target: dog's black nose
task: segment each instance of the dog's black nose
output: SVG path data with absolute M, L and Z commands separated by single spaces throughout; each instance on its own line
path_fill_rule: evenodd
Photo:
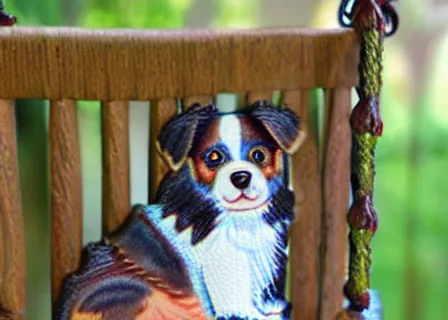
M 237 171 L 232 174 L 230 178 L 232 180 L 231 181 L 235 187 L 241 190 L 245 189 L 249 186 L 251 178 L 251 173 L 247 171 Z

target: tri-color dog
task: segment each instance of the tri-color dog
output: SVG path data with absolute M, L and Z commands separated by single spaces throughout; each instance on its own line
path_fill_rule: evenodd
M 294 154 L 305 137 L 297 116 L 287 108 L 277 108 L 266 102 L 259 102 L 239 113 L 222 114 L 212 105 L 204 107 L 194 106 L 187 111 L 176 116 L 165 125 L 158 139 L 158 150 L 171 169 L 161 183 L 155 204 L 147 206 L 135 206 L 126 222 L 116 233 L 99 243 L 88 245 L 84 250 L 82 267 L 65 280 L 55 311 L 57 319 L 240 319 L 289 319 L 291 308 L 285 297 L 285 282 L 288 251 L 288 228 L 293 219 L 293 194 L 285 184 L 285 154 Z

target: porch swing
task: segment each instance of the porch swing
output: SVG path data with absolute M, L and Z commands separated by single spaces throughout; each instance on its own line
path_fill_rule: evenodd
M 343 0 L 338 13 L 340 24 L 348 29 L 322 30 L 296 28 L 229 31 L 191 30 L 168 31 L 156 30 L 91 30 L 79 28 L 41 28 L 15 27 L 16 18 L 6 13 L 0 2 L 0 71 L 0 319 L 24 319 L 26 306 L 25 264 L 25 249 L 16 137 L 14 99 L 50 99 L 51 198 L 52 262 L 51 273 L 53 302 L 58 297 L 63 279 L 78 268 L 82 246 L 82 191 L 77 121 L 76 116 L 77 100 L 101 100 L 103 156 L 103 233 L 114 231 L 125 219 L 130 206 L 129 147 L 129 101 L 151 101 L 149 170 L 150 174 L 148 200 L 152 198 L 167 168 L 155 151 L 154 137 L 177 112 L 176 99 L 181 98 L 185 106 L 195 103 L 206 105 L 220 92 L 245 93 L 247 106 L 259 100 L 271 100 L 273 90 L 281 91 L 283 104 L 299 114 L 309 135 L 300 150 L 290 161 L 295 199 L 294 207 L 299 217 L 291 227 L 290 248 L 290 284 L 293 319 L 381 319 L 381 310 L 370 303 L 370 243 L 378 224 L 373 202 L 374 161 L 376 140 L 383 134 L 379 106 L 381 85 L 383 38 L 395 34 L 399 18 L 388 0 Z M 319 143 L 312 121 L 308 116 L 310 89 L 324 88 L 324 140 Z M 349 261 L 347 282 L 342 286 L 345 270 L 347 227 L 349 232 Z M 360 100 L 351 112 L 351 88 L 356 88 Z M 347 214 L 350 183 L 353 199 Z M 348 301 L 343 309 L 343 293 Z

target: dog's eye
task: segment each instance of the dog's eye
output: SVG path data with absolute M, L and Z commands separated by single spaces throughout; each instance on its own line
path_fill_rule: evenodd
M 270 162 L 270 155 L 268 150 L 264 147 L 258 146 L 256 147 L 255 147 L 249 152 L 249 156 L 252 161 L 258 164 L 264 165 Z
M 223 154 L 219 151 L 215 149 L 212 149 L 205 154 L 205 158 L 204 159 L 207 166 L 211 168 L 215 168 L 222 164 L 223 163 L 225 159 Z

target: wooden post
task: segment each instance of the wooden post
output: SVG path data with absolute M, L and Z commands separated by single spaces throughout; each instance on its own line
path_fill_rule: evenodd
M 102 214 L 103 236 L 115 230 L 126 218 L 130 209 L 130 176 L 129 157 L 129 102 L 125 101 L 114 101 L 112 102 L 103 102 L 101 107 L 102 113 L 102 161 L 103 165 L 102 186 Z
M 3 316 L 10 316 L 14 319 L 24 319 L 26 289 L 25 282 L 25 245 L 20 186 L 18 165 L 16 131 L 15 124 L 15 111 L 14 102 L 9 100 L 0 100 L 0 319 Z
M 318 269 L 319 236 L 321 213 L 321 180 L 318 165 L 318 156 L 317 133 L 309 131 L 310 126 L 308 122 L 308 91 L 295 90 L 283 92 L 283 104 L 297 113 L 301 119 L 301 124 L 307 133 L 307 137 L 300 149 L 292 158 L 290 167 L 292 171 L 291 177 L 295 198 L 295 212 L 296 218 L 290 229 L 290 265 L 291 299 L 293 307 L 293 315 L 291 319 L 317 319 L 318 313 Z
M 156 150 L 156 141 L 161 129 L 166 122 L 177 113 L 176 99 L 161 99 L 159 100 L 151 101 L 150 118 L 149 160 L 148 195 L 149 202 L 154 201 L 158 186 L 164 175 L 168 172 L 168 168 L 164 161 L 160 156 Z
M 65 276 L 78 268 L 82 247 L 82 191 L 77 119 L 76 104 L 73 100 L 51 101 L 50 112 L 51 188 L 51 256 L 52 298 L 53 302 L 58 298 L 60 287 Z
M 351 106 L 351 90 L 346 88 L 324 90 L 325 112 L 327 121 L 324 139 L 323 170 L 322 185 L 323 189 L 322 210 L 321 245 L 321 273 L 320 320 L 334 319 L 341 308 L 343 300 L 343 293 L 342 289 L 347 255 L 347 236 L 348 228 L 346 216 L 349 205 L 350 163 L 351 133 L 349 121 Z

